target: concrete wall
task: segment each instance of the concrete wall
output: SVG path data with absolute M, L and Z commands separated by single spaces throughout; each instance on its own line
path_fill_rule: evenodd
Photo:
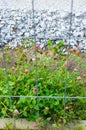
M 65 41 L 66 39 L 66 43 L 69 43 L 69 39 L 68 39 L 70 31 L 70 14 L 71 4 L 71 0 L 34 0 L 35 10 L 35 18 L 34 16 L 35 23 L 35 27 L 36 31 L 35 31 L 37 42 L 41 42 L 38 39 L 40 39 L 40 40 L 45 38 L 46 40 L 49 39 L 54 39 L 55 41 L 59 39 L 63 39 Z M 9 44 L 13 46 L 21 43 L 22 38 L 23 38 L 27 37 L 32 39 L 34 38 L 34 34 L 32 14 L 31 10 L 32 8 L 32 0 L 0 0 L 0 45 L 8 43 Z M 70 42 L 73 47 L 75 47 L 77 43 L 78 40 L 81 45 L 81 48 L 86 50 L 86 6 L 86 0 L 72 0 L 74 1 L 73 6 L 73 14 L 72 29 L 71 42 Z M 42 44 L 46 42 L 45 40 L 43 42 L 42 40 Z
M 71 1 L 71 0 L 34 0 L 35 2 L 35 9 L 37 10 L 44 9 L 55 10 L 59 10 L 70 11 Z M 13 9 L 23 8 L 21 9 L 26 8 L 31 9 L 31 4 L 32 0 L 0 0 L 0 8 L 15 8 Z M 73 0 L 74 1 L 74 5 L 73 10 L 78 13 L 81 12 L 82 12 L 86 11 L 86 0 Z

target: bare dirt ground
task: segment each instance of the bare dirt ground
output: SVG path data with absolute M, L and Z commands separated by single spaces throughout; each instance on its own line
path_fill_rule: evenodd
M 21 58 L 22 61 L 24 54 L 26 54 L 26 59 L 23 59 L 28 61 L 26 62 L 30 62 L 34 57 L 35 59 L 35 54 L 34 47 L 28 48 L 24 48 L 20 46 L 14 49 L 10 49 L 2 51 L 4 50 L 0 49 L 0 67 L 4 67 L 5 63 L 8 69 L 9 68 L 13 66 L 14 66 L 16 59 L 16 57 L 19 58 L 17 57 Z M 70 63 L 70 72 L 76 71 L 75 70 L 79 72 L 80 76 L 83 76 L 81 75 L 86 74 L 86 53 L 82 53 L 78 54 L 78 55 L 74 53 L 75 54 L 70 55 L 68 59 L 68 60 Z M 51 51 L 47 51 L 47 50 L 45 51 L 41 50 L 41 53 L 45 54 L 46 52 L 48 56 L 52 56 L 52 54 L 55 59 L 55 55 L 53 55 Z M 65 57 L 66 59 L 66 56 L 60 56 L 60 58 Z M 39 54 L 38 57 L 39 58 L 41 58 Z

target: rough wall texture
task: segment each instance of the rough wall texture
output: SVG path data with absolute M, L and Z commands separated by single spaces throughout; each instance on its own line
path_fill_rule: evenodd
M 46 9 L 53 10 L 59 10 L 70 11 L 71 1 L 72 0 L 34 0 L 35 2 L 35 9 L 38 10 L 42 10 Z M 10 9 L 15 8 L 13 9 L 23 8 L 21 9 L 26 8 L 31 9 L 31 4 L 32 0 L 0 0 L 0 8 L 12 8 Z M 74 4 L 73 10 L 78 13 L 78 12 L 82 11 L 80 12 L 84 12 L 86 7 L 86 0 L 73 0 L 74 2 L 73 6 Z
M 41 42 L 43 46 L 47 39 L 52 39 L 55 41 L 62 39 L 68 43 L 69 43 L 69 35 L 71 32 L 71 38 L 70 43 L 74 48 L 79 43 L 82 49 L 86 49 L 86 8 L 85 10 L 86 4 L 86 0 L 74 0 L 73 12 L 72 19 L 72 30 L 70 33 L 70 12 L 71 0 L 59 0 L 61 1 L 55 0 L 48 0 L 50 1 L 42 0 L 34 0 L 35 2 L 35 10 L 36 10 L 34 14 L 35 26 L 36 43 L 37 42 Z M 32 10 L 31 0 L 21 0 L 21 3 L 20 0 L 1 0 L 0 3 L 0 45 L 8 43 L 11 46 L 16 46 L 22 42 L 22 38 L 23 38 L 27 37 L 33 39 L 34 37 L 34 31 L 33 24 L 32 13 L 31 8 Z

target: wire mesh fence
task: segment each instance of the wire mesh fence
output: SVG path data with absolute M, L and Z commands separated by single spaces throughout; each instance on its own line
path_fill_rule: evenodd
M 80 66 L 80 69 L 84 68 L 84 72 L 86 68 L 85 63 L 81 64 L 80 58 L 75 56 L 75 73 L 71 72 L 70 76 L 69 70 L 69 66 L 67 61 L 73 60 L 70 55 L 70 48 L 76 40 L 74 47 L 85 46 L 86 36 L 86 28 L 85 26 L 86 12 L 79 18 L 77 26 L 74 27 L 74 23 L 76 19 L 74 12 L 74 0 L 69 1 L 69 11 L 59 10 L 61 11 L 55 10 L 57 11 L 50 11 L 48 14 L 46 9 L 39 13 L 34 9 L 38 7 L 38 2 L 34 0 L 30 1 L 31 8 L 30 13 L 26 12 L 24 13 L 29 20 L 30 16 L 30 26 L 27 20 L 23 25 L 28 25 L 26 28 L 28 34 L 29 42 L 26 38 L 25 31 L 21 35 L 22 40 L 24 39 L 26 43 L 28 43 L 32 45 L 32 48 L 28 48 L 26 44 L 22 44 L 23 46 L 18 46 L 19 45 L 18 41 L 15 42 L 16 39 L 19 40 L 18 34 L 16 35 L 18 27 L 13 26 L 13 31 L 15 33 L 15 37 L 13 39 L 13 32 L 12 34 L 11 40 L 3 40 L 2 33 L 3 27 L 2 25 L 0 30 L 1 36 L 1 47 L 0 51 L 1 63 L 1 67 L 0 71 L 1 75 L 1 89 L 0 87 L 1 93 L 0 97 L 1 103 L 1 116 L 12 117 L 15 119 L 15 116 L 13 112 L 16 108 L 20 110 L 20 117 L 25 117 L 29 120 L 33 119 L 37 121 L 40 117 L 44 117 L 44 120 L 48 119 L 50 121 L 51 119 L 55 121 L 55 123 L 57 119 L 58 124 L 62 123 L 62 130 L 65 130 L 65 126 L 66 120 L 76 119 L 80 120 L 80 114 L 85 115 L 86 111 L 85 107 L 86 105 L 86 100 L 85 102 L 86 96 L 85 89 L 86 82 L 84 81 L 86 77 L 86 73 L 82 72 L 84 78 L 82 82 L 81 80 L 82 78 L 77 71 L 77 70 L 81 72 L 78 68 L 77 62 Z M 53 50 L 49 52 L 45 49 L 48 45 L 45 43 L 51 44 L 55 44 L 60 41 L 62 39 L 67 46 L 65 53 L 65 57 L 58 65 L 58 59 L 56 55 L 60 53 L 60 52 L 52 54 Z M 81 33 L 83 36 L 78 34 L 76 37 L 75 32 L 81 25 Z M 3 46 L 8 42 L 10 46 L 12 44 L 13 48 L 9 49 Z M 62 65 L 66 59 L 66 68 Z M 79 51 L 83 51 L 83 47 L 78 49 Z M 22 16 L 22 20 L 25 22 L 24 16 Z M 40 15 L 39 20 L 36 15 Z M 72 85 L 74 85 L 77 87 L 72 88 Z M 81 86 L 84 86 L 84 88 L 81 90 Z M 85 117 L 81 117 L 81 119 L 85 119 Z M 76 51 L 77 55 L 80 52 Z M 38 125 L 41 122 L 38 120 Z M 14 17 L 11 18 L 15 21 Z M 37 29 L 41 26 L 40 30 Z M 44 52 L 42 49 L 45 47 Z M 65 15 L 68 11 L 68 13 L 65 17 Z M 48 17 L 49 14 L 52 17 Z M 7 20 L 6 16 L 4 20 Z M 24 45 L 26 48 L 23 49 Z M 74 80 L 77 76 L 76 81 Z M 45 27 L 42 29 L 43 25 Z M 86 58 L 84 55 L 84 60 Z M 11 20 L 11 24 L 13 24 L 12 22 Z M 53 49 L 55 49 L 54 47 L 53 45 Z M 37 128 L 40 129 L 40 127 Z M 60 48 L 55 48 L 58 49 Z M 76 84 L 77 81 L 77 86 Z

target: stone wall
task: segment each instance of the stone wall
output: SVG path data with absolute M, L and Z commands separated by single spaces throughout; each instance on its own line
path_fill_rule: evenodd
M 77 14 L 73 13 L 72 18 L 72 24 L 71 29 L 72 31 L 70 33 L 70 18 L 71 14 L 65 11 L 61 11 L 55 10 L 56 11 L 45 10 L 35 11 L 34 16 L 34 18 L 35 24 L 33 24 L 33 18 L 32 11 L 27 9 L 16 10 L 12 9 L 0 9 L 0 45 L 6 44 L 7 43 L 11 46 L 13 47 L 18 45 L 22 43 L 22 39 L 27 37 L 28 38 L 34 39 L 34 26 L 35 26 L 35 30 L 36 42 L 42 43 L 41 44 L 42 47 L 47 40 L 47 39 L 51 39 L 55 42 L 61 39 L 65 41 L 65 45 L 69 43 L 69 36 L 71 33 L 71 37 L 70 44 L 74 47 L 80 44 L 81 48 L 86 50 L 86 12 L 81 13 Z

